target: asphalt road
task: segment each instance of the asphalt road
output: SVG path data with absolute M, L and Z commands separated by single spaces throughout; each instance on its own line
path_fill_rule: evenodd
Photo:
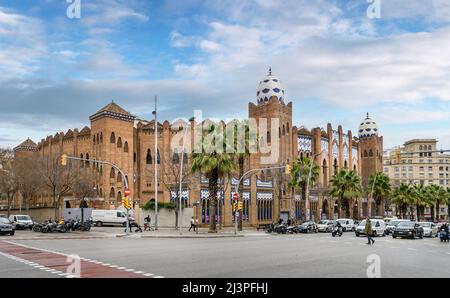
M 25 240 L 16 240 L 12 237 L 8 238 L 0 237 L 0 241 L 5 240 L 35 248 L 68 254 L 75 254 L 95 261 L 118 265 L 164 277 L 211 278 L 272 278 L 295 277 L 367 277 L 367 257 L 374 254 L 380 257 L 381 277 L 450 277 L 450 244 L 441 244 L 437 238 L 412 240 L 408 239 L 394 239 L 390 236 L 377 238 L 374 246 L 366 245 L 366 238 L 356 238 L 354 233 L 346 233 L 340 238 L 334 238 L 329 234 L 270 235 L 266 234 L 237 238 L 195 239 L 134 239 L 130 238 L 104 239 Z M 51 274 L 10 259 L 0 254 L 0 277 L 56 277 Z

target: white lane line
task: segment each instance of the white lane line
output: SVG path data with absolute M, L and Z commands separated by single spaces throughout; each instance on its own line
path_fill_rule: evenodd
M 408 248 L 408 250 L 413 251 L 419 251 L 416 249 L 412 248 Z
M 163 276 L 154 276 L 154 278 L 166 278 Z
M 153 276 L 154 276 L 154 274 L 148 273 L 143 273 L 145 274 L 141 274 L 148 277 Z
M 143 274 L 145 272 L 141 271 L 136 271 L 133 273 L 139 274 Z
M 25 263 L 26 260 L 23 259 L 6 253 L 0 252 L 0 256 L 1 255 L 12 260 L 17 261 L 23 263 Z M 53 273 L 57 270 L 42 266 L 41 268 L 35 268 L 38 269 L 43 270 L 48 272 L 51 273 Z M 35 266 L 31 266 L 29 267 L 33 267 Z

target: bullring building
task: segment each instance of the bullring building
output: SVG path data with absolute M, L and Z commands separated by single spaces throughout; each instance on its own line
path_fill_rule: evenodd
M 259 83 L 256 98 L 248 104 L 248 116 L 255 119 L 258 123 L 263 119 L 278 119 L 279 126 L 277 131 L 272 129 L 268 120 L 267 133 L 263 133 L 268 144 L 278 136 L 279 159 L 271 164 L 261 164 L 262 153 L 251 154 L 245 161 L 245 170 L 289 164 L 294 160 L 304 156 L 313 158 L 320 170 L 316 185 L 312 186 L 308 203 L 296 193 L 292 193 L 288 186 L 288 180 L 283 171 L 272 171 L 256 172 L 243 180 L 243 226 L 255 226 L 276 220 L 280 217 L 303 220 L 307 217 L 317 221 L 322 218 L 334 218 L 336 211 L 336 199 L 331 197 L 327 193 L 330 178 L 340 169 L 353 169 L 361 175 L 364 187 L 367 187 L 368 177 L 378 171 L 382 171 L 383 138 L 379 136 L 377 124 L 368 115 L 360 124 L 358 132 L 355 136 L 350 130 L 346 131 L 341 126 L 335 127 L 328 123 L 324 128 L 317 127 L 310 130 L 302 126 L 295 125 L 292 121 L 292 102 L 287 102 L 287 94 L 279 78 L 270 72 Z M 16 158 L 23 158 L 36 156 L 47 157 L 54 157 L 64 153 L 73 156 L 95 160 L 105 160 L 116 164 L 124 171 L 133 195 L 133 200 L 141 205 L 152 199 L 157 187 L 159 201 L 169 202 L 177 197 L 178 179 L 173 168 L 179 163 L 180 154 L 171 150 L 171 141 L 181 128 L 180 123 L 158 122 L 157 126 L 158 150 L 154 151 L 154 121 L 139 119 L 113 101 L 90 116 L 90 125 L 79 130 L 75 129 L 49 136 L 36 144 L 29 139 L 14 149 Z M 93 162 L 87 162 L 82 165 L 84 171 L 91 171 L 93 175 L 92 187 L 97 191 L 95 197 L 89 199 L 89 206 L 95 208 L 114 209 L 120 206 L 124 188 L 122 175 L 110 167 Z M 188 174 L 183 185 L 182 198 L 184 204 L 189 207 L 196 206 L 194 210 L 202 224 L 207 224 L 209 220 L 209 201 L 208 180 L 203 174 Z M 219 203 L 218 218 L 224 226 L 233 224 L 232 200 L 234 187 L 238 179 L 237 173 L 229 178 L 220 179 Z M 353 215 L 356 219 L 374 213 L 373 203 L 366 198 L 360 198 L 355 202 Z M 50 207 L 52 203 L 50 196 L 44 192 L 32 199 L 31 207 Z M 64 199 L 63 207 L 75 207 L 78 198 L 68 194 Z M 158 185 L 154 185 L 154 168 L 156 162 L 158 169 Z M 193 117 L 190 124 L 196 124 Z

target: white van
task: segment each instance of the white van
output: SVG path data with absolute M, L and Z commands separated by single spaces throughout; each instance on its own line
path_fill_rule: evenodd
M 341 219 L 337 219 L 336 222 L 339 222 L 341 224 L 343 231 L 344 232 L 349 231 L 353 231 L 355 230 L 355 226 L 354 221 L 353 219 L 348 219 L 345 218 Z
M 11 215 L 9 218 L 9 219 L 15 226 L 17 231 L 18 230 L 22 230 L 29 229 L 31 230 L 33 226 L 33 222 L 30 216 L 28 215 Z
M 92 215 L 91 213 L 92 221 L 95 225 L 100 227 L 103 225 L 119 225 L 126 226 L 126 213 L 120 210 L 92 210 Z
M 386 226 L 385 221 L 381 219 L 370 219 L 371 224 L 372 228 L 372 236 L 386 236 L 385 232 Z M 362 220 L 358 226 L 356 227 L 355 234 L 358 238 L 361 235 L 365 235 L 365 230 L 366 220 Z

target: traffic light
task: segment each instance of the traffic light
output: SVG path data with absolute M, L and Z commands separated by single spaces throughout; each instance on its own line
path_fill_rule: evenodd
M 286 165 L 285 170 L 285 174 L 287 175 L 291 174 L 291 165 L 287 164 L 289 165 Z
M 240 212 L 243 208 L 243 206 L 242 202 L 238 202 L 238 209 Z
M 129 206 L 129 201 L 127 197 L 123 197 L 122 200 L 122 206 L 127 209 L 130 209 L 128 208 Z
M 236 211 L 237 207 L 237 202 L 235 201 L 233 201 L 233 211 Z
M 66 166 L 67 164 L 67 156 L 66 154 L 62 154 L 60 160 L 62 166 Z

